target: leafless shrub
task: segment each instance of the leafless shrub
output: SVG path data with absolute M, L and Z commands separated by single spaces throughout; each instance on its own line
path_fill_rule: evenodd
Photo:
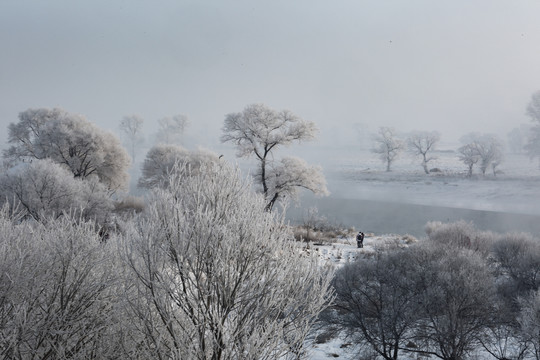
M 425 230 L 429 241 L 441 245 L 445 246 L 469 249 L 479 253 L 486 257 L 489 255 L 492 244 L 497 238 L 499 236 L 491 232 L 483 232 L 476 229 L 472 223 L 461 220 L 453 223 L 444 223 L 436 221 L 426 223 Z

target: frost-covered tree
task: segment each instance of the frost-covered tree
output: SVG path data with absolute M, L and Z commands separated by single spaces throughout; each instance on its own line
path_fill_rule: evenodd
M 494 279 L 482 253 L 461 247 L 446 245 L 442 238 L 435 242 L 420 243 L 404 250 L 394 250 L 368 258 L 359 258 L 356 262 L 345 266 L 337 272 L 334 283 L 336 294 L 334 314 L 328 318 L 342 325 L 356 342 L 368 344 L 384 359 L 396 359 L 403 350 L 450 360 L 462 359 L 479 346 L 482 339 L 492 324 L 495 292 Z
M 540 91 L 536 91 L 531 97 L 531 100 L 527 106 L 526 113 L 534 124 L 530 130 L 530 135 L 527 144 L 525 145 L 525 149 L 530 157 L 531 159 L 536 158 L 540 159 Z M 540 167 L 540 161 L 539 164 Z
M 190 124 L 189 120 L 187 116 L 182 114 L 166 117 L 159 120 L 158 121 L 159 128 L 157 134 L 157 142 L 163 144 L 182 144 L 182 138 L 186 128 Z
M 481 160 L 480 167 L 483 175 L 485 175 L 486 170 L 492 166 L 493 174 L 496 175 L 496 168 L 503 160 L 503 143 L 496 137 L 492 135 L 485 135 L 477 140 L 476 144 Z
M 114 248 L 102 242 L 91 223 L 82 223 L 76 219 L 67 217 L 54 219 L 47 223 L 21 222 L 19 216 L 13 215 L 4 207 L 0 213 L 0 357 L 4 359 L 72 359 L 121 358 L 121 329 L 118 325 L 120 307 L 116 297 L 117 273 L 115 269 Z
M 416 132 L 407 137 L 407 145 L 410 152 L 415 156 L 422 156 L 422 166 L 426 174 L 429 174 L 428 163 L 437 158 L 427 155 L 434 151 L 440 139 L 440 134 L 437 132 Z
M 120 130 L 124 133 L 127 138 L 133 162 L 135 162 L 136 152 L 136 148 L 138 144 L 142 143 L 143 139 L 142 134 L 142 126 L 144 122 L 143 118 L 137 115 L 131 115 L 129 116 L 124 116 L 120 122 L 119 126 Z
M 302 188 L 307 189 L 318 195 L 329 195 L 326 185 L 326 181 L 323 175 L 320 166 L 310 166 L 302 159 L 294 157 L 285 157 L 272 164 L 267 174 L 267 184 L 269 185 L 267 210 L 271 210 L 278 199 L 290 199 L 294 201 L 298 200 L 299 190 Z
M 473 168 L 480 160 L 480 156 L 476 147 L 474 144 L 468 144 L 461 146 L 458 150 L 459 156 L 459 160 L 463 162 L 468 168 L 468 176 L 471 177 L 473 173 Z
M 529 234 L 506 234 L 493 244 L 492 252 L 492 256 L 498 271 L 502 275 L 499 284 L 499 297 L 505 299 L 515 311 L 518 296 L 526 296 L 527 294 L 540 288 L 540 243 Z
M 438 246 L 434 247 L 428 246 L 417 250 L 417 271 L 413 276 L 417 277 L 416 288 L 420 297 L 419 302 L 420 308 L 418 313 L 422 317 L 415 330 L 416 341 L 423 346 L 427 353 L 432 354 L 441 359 L 450 360 L 462 359 L 470 352 L 479 346 L 479 339 L 486 333 L 491 321 L 491 315 L 494 310 L 492 300 L 495 295 L 494 279 L 484 260 L 478 253 L 465 249 Z
M 261 196 L 252 192 L 250 185 L 241 179 L 237 170 L 232 169 L 223 162 L 206 167 L 193 175 L 185 164 L 172 172 L 168 188 L 156 188 L 143 215 L 139 218 L 135 226 L 126 230 L 126 256 L 136 289 L 130 302 L 136 327 L 145 340 L 139 343 L 141 358 L 224 359 L 273 359 L 302 358 L 304 343 L 316 317 L 330 298 L 330 274 L 319 266 L 313 257 L 302 256 L 288 229 L 272 213 L 264 211 L 264 201 Z
M 168 187 L 168 182 L 172 171 L 175 165 L 181 165 L 186 164 L 192 173 L 197 173 L 201 166 L 213 164 L 219 161 L 218 155 L 210 151 L 202 149 L 195 151 L 189 151 L 180 146 L 174 145 L 156 145 L 149 150 L 144 161 L 142 168 L 142 174 L 138 183 L 139 187 L 149 189 L 156 187 Z
M 49 159 L 45 159 L 20 164 L 8 170 L 0 176 L 0 204 L 8 203 L 11 209 L 21 208 L 25 211 L 26 216 L 42 222 L 68 214 L 79 216 L 87 220 L 93 220 L 100 224 L 104 224 L 113 209 L 112 199 L 108 195 L 106 186 L 91 178 L 86 180 L 74 177 L 70 171 Z
M 377 134 L 374 139 L 375 146 L 372 150 L 372 152 L 379 155 L 380 160 L 386 164 L 386 171 L 391 171 L 391 165 L 398 157 L 404 149 L 404 143 L 397 137 L 393 128 L 385 127 L 380 127 Z
M 491 167 L 495 176 L 496 174 L 496 168 L 503 161 L 504 155 L 502 142 L 495 135 L 471 133 L 462 139 L 467 139 L 467 143 L 458 149 L 460 156 L 460 160 L 464 162 L 469 168 L 468 176 L 472 176 L 472 167 L 478 162 L 483 176 L 489 167 Z
M 385 254 L 379 254 L 370 259 L 360 259 L 353 263 L 347 264 L 336 273 L 333 283 L 336 294 L 334 314 L 329 316 L 330 322 L 341 326 L 355 343 L 365 344 L 372 347 L 375 352 L 385 359 L 390 360 L 399 359 L 400 349 L 405 349 L 408 343 L 414 340 L 412 332 L 418 320 L 418 305 L 419 299 L 415 291 L 414 278 L 406 276 L 415 272 L 415 263 L 412 251 L 398 251 Z
M 42 108 L 38 109 L 29 109 L 19 114 L 19 122 L 9 124 L 8 139 L 11 147 L 4 151 L 4 157 L 12 162 L 21 161 L 30 161 L 36 159 L 49 159 L 69 169 L 75 177 L 86 178 L 94 177 L 104 184 L 111 190 L 115 190 L 127 187 L 129 177 L 127 171 L 130 165 L 129 155 L 121 145 L 119 139 L 111 133 L 101 130 L 80 115 L 72 114 L 58 108 L 52 109 Z
M 274 151 L 283 146 L 288 146 L 295 142 L 300 142 L 314 139 L 316 128 L 313 122 L 306 121 L 286 110 L 276 111 L 263 104 L 248 105 L 241 113 L 231 113 L 226 116 L 221 141 L 235 143 L 238 157 L 255 157 L 259 163 L 256 181 L 262 186 L 262 192 L 267 202 L 266 208 L 271 210 L 277 198 L 281 196 L 285 198 L 287 193 L 291 194 L 292 186 L 299 186 L 310 190 L 317 194 L 327 194 L 323 175 L 319 168 L 309 167 L 296 160 L 286 160 L 280 164 L 275 164 Z M 309 179 L 300 173 L 308 173 L 315 178 Z M 276 188 L 281 183 L 286 190 Z M 290 179 L 299 179 L 294 185 Z M 280 176 L 282 180 L 276 178 L 278 171 Z M 286 171 L 293 171 L 293 173 L 286 173 Z
M 480 231 L 470 222 L 461 220 L 450 223 L 444 223 L 437 221 L 428 222 L 425 226 L 425 231 L 429 242 L 446 247 L 459 248 L 471 250 L 485 258 L 489 256 L 492 247 L 497 238 L 493 233 Z

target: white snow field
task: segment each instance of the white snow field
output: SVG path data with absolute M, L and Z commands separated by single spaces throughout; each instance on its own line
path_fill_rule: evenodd
M 450 150 L 433 153 L 438 158 L 429 163 L 429 168 L 441 170 L 426 175 L 421 167 L 419 159 L 406 156 L 395 161 L 391 172 L 385 172 L 385 165 L 373 154 L 365 150 L 337 158 L 328 175 L 330 187 L 334 196 L 370 200 L 392 201 L 412 204 L 450 207 L 535 215 L 540 215 L 540 170 L 536 161 L 531 161 L 525 154 L 507 154 L 503 163 L 497 169 L 499 173 L 495 176 L 489 168 L 484 177 L 477 166 L 472 177 L 466 177 L 466 167 L 458 158 L 458 154 Z

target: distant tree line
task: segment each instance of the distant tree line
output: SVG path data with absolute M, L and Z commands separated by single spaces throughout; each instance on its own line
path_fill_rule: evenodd
M 412 133 L 403 141 L 397 134 L 395 129 L 387 127 L 380 127 L 373 140 L 374 144 L 372 150 L 386 166 L 386 171 L 391 171 L 391 165 L 407 150 L 414 156 L 421 158 L 421 165 L 425 173 L 429 175 L 428 162 L 437 159 L 433 155 L 440 140 L 440 134 L 436 132 L 417 131 Z M 502 140 L 493 134 L 468 133 L 460 139 L 462 146 L 457 149 L 459 159 L 467 168 L 467 176 L 472 177 L 475 165 L 479 167 L 483 176 L 490 169 L 494 176 L 499 172 L 497 168 L 504 160 L 505 147 Z M 525 151 L 531 159 L 538 158 L 540 161 L 540 91 L 536 91 L 532 96 L 525 113 L 533 121 L 533 126 L 523 126 L 514 129 L 508 133 L 508 144 L 512 152 L 517 153 Z
M 430 170 L 428 164 L 437 158 L 434 154 L 440 141 L 440 135 L 438 132 L 416 131 L 407 136 L 405 140 L 401 140 L 393 128 L 381 127 L 374 138 L 375 147 L 372 150 L 386 166 L 386 171 L 390 172 L 395 160 L 401 156 L 403 152 L 408 151 L 412 156 L 421 158 L 421 165 L 425 174 L 429 174 Z M 497 168 L 504 159 L 504 148 L 502 143 L 496 136 L 485 134 L 471 133 L 461 138 L 463 145 L 458 150 L 458 157 L 467 167 L 467 175 L 472 177 L 474 165 L 479 164 L 482 174 L 485 175 L 488 169 L 492 169 L 493 175 L 497 175 Z

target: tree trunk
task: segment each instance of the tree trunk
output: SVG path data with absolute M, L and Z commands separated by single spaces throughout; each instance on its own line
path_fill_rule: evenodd
M 265 199 L 267 199 L 268 191 L 268 187 L 266 181 L 266 159 L 264 158 L 262 159 L 261 160 L 261 181 L 263 188 L 263 194 Z

